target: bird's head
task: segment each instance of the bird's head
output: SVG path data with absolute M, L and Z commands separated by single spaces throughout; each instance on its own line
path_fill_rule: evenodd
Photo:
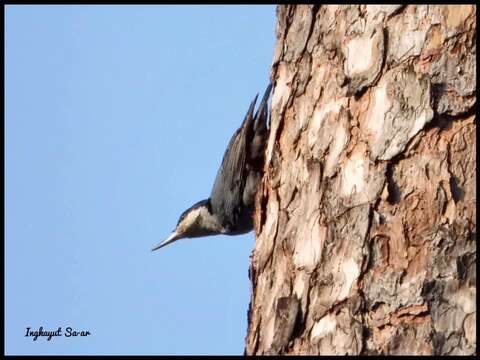
M 184 238 L 189 238 L 206 236 L 218 234 L 222 232 L 222 228 L 215 216 L 212 213 L 211 207 L 209 199 L 203 200 L 195 204 L 183 212 L 180 217 L 176 226 L 175 230 L 171 233 L 169 237 L 152 248 L 152 252 L 175 241 Z

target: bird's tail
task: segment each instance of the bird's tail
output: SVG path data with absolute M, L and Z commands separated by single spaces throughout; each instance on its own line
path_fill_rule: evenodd
M 255 122 L 255 118 L 253 114 L 254 113 L 255 105 L 258 97 L 258 93 L 252 101 L 247 112 L 246 116 L 242 125 L 242 128 L 249 129 L 251 128 L 251 125 L 254 120 Z
M 269 84 L 266 89 L 257 111 L 254 118 L 255 119 L 254 128 L 255 133 L 262 132 L 266 130 L 268 114 L 268 101 L 272 87 L 272 83 L 269 83 Z
M 259 169 L 263 168 L 263 157 L 268 134 L 267 128 L 268 114 L 269 116 L 268 107 L 268 101 L 272 87 L 270 82 L 266 89 L 262 99 L 255 115 L 254 120 L 253 133 L 252 140 L 250 146 L 250 162 Z

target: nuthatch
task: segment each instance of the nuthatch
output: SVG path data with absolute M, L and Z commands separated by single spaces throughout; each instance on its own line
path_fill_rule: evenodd
M 267 136 L 268 100 L 272 87 L 270 83 L 264 94 L 263 98 L 255 115 L 253 115 L 258 94 L 251 103 L 241 127 L 235 132 L 230 141 L 224 155 L 221 166 L 218 172 L 209 198 L 196 203 L 181 214 L 175 229 L 169 237 L 154 247 L 152 251 L 156 250 L 182 238 L 191 238 L 222 234 L 227 235 L 235 235 L 247 233 L 253 229 L 253 213 L 256 193 L 262 177 L 264 161 L 264 155 Z

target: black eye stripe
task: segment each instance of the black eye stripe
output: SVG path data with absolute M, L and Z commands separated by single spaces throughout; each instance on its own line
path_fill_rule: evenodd
M 207 200 L 203 200 L 196 203 L 186 210 L 181 214 L 177 223 L 177 226 L 181 223 L 184 218 L 193 210 L 202 206 L 207 206 L 208 209 L 210 213 L 211 211 L 211 207 L 210 202 L 207 198 Z
M 183 220 L 186 216 L 188 211 L 189 210 L 185 211 L 186 212 L 182 213 L 177 223 L 178 226 Z

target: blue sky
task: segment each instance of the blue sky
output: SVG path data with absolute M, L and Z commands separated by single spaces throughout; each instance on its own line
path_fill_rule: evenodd
M 249 257 L 254 245 L 254 233 L 233 237 L 220 236 L 181 240 L 154 253 L 149 250 L 173 229 L 181 212 L 194 203 L 208 196 L 228 141 L 240 124 L 253 96 L 267 86 L 275 38 L 275 6 L 7 6 L 5 10 L 5 171 L 5 347 L 6 354 L 243 354 L 248 305 L 250 300 Z M 70 327 L 91 332 L 92 336 L 33 340 L 24 336 L 27 326 L 36 329 L 41 326 L 49 330 Z

